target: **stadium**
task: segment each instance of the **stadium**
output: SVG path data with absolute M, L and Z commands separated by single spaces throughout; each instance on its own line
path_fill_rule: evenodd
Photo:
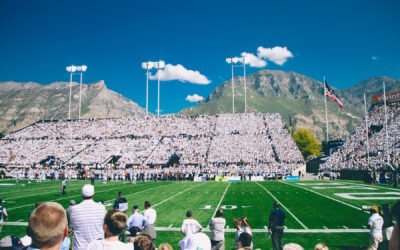
M 0 121 L 0 249 L 84 250 L 88 249 L 183 250 L 267 249 L 280 250 L 400 250 L 400 114 L 399 35 L 391 30 L 398 30 L 399 16 L 395 11 L 400 5 L 392 1 L 348 2 L 333 1 L 300 3 L 293 1 L 274 2 L 202 1 L 113 2 L 109 1 L 51 1 L 19 2 L 4 0 L 0 5 L 0 33 L 7 36 L 0 43 Z

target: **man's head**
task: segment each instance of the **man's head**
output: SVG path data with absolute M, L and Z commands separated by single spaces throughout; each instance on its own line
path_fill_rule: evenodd
M 121 234 L 126 227 L 127 217 L 125 214 L 117 210 L 113 209 L 108 211 L 104 219 L 104 231 L 108 234 L 113 236 Z
M 239 239 L 239 248 L 250 247 L 252 240 L 252 236 L 249 234 L 245 232 L 244 232 L 240 234 Z
M 64 239 L 68 234 L 68 225 L 67 221 L 66 212 L 60 204 L 53 202 L 48 202 L 41 205 L 34 210 L 30 216 L 27 230 L 27 234 L 32 238 L 32 245 L 36 248 L 50 248 L 62 243 Z
M 186 214 L 187 219 L 188 218 L 192 218 L 193 216 L 193 212 L 189 210 L 188 210 Z
M 133 214 L 134 213 L 138 213 L 139 206 L 138 205 L 134 205 L 132 209 Z
M 140 234 L 136 236 L 134 240 L 134 249 L 137 250 L 153 250 L 154 248 L 153 242 L 152 239 L 149 235 L 145 234 Z
M 303 247 L 298 244 L 294 243 L 287 243 L 289 244 L 285 244 L 283 248 L 283 250 L 304 250 Z
M 94 186 L 89 184 L 85 184 L 82 188 L 82 195 L 83 199 L 92 199 L 94 195 Z
M 41 204 L 41 202 L 35 202 L 35 208 L 39 207 Z
M 151 207 L 150 201 L 145 201 L 144 206 L 146 210 L 147 208 Z
M 71 199 L 73 200 L 70 200 L 69 205 L 72 206 L 76 205 L 76 204 L 75 200 Z
M 274 209 L 275 208 L 279 208 L 280 204 L 278 201 L 275 201 L 273 204 Z
M 122 191 L 119 191 L 118 194 L 119 197 L 122 197 L 123 195 Z
M 216 215 L 216 217 L 222 217 L 223 215 L 223 211 L 224 210 L 221 209 L 217 210 Z

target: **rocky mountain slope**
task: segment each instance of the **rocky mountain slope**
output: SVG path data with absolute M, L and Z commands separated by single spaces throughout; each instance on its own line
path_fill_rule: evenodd
M 276 112 L 280 113 L 289 126 L 291 117 L 293 129 L 300 128 L 309 128 L 321 140 L 325 140 L 325 109 L 322 83 L 309 77 L 293 72 L 288 72 L 273 70 L 261 70 L 251 75 L 247 76 L 247 94 L 248 112 Z M 355 127 L 362 121 L 363 113 L 363 93 L 365 90 L 370 101 L 371 96 L 382 91 L 382 82 L 385 81 L 387 85 L 387 91 L 391 91 L 397 88 L 400 84 L 399 80 L 387 77 L 376 77 L 361 82 L 347 89 L 342 90 L 334 89 L 335 93 L 345 105 L 344 111 L 340 112 L 339 106 L 328 98 L 328 106 L 329 132 L 331 139 L 340 137 L 345 138 L 354 131 Z M 181 113 L 190 115 L 205 114 L 215 114 L 232 112 L 232 96 L 231 79 L 224 82 L 213 91 L 208 98 L 201 102 L 197 106 L 182 110 Z M 234 77 L 235 93 L 235 112 L 244 112 L 244 84 L 243 77 Z
M 47 85 L 43 85 L 36 83 L 31 83 L 4 82 L 0 84 L 0 131 L 6 133 L 17 130 L 35 121 L 42 119 L 64 119 L 68 118 L 69 89 L 69 82 L 57 82 Z M 103 81 L 99 81 L 94 83 L 82 85 L 82 109 L 81 118 L 90 118 L 120 117 L 132 115 L 144 115 L 145 111 L 136 103 L 113 91 L 108 89 Z M 79 96 L 79 83 L 73 83 L 72 92 L 71 119 L 78 118 Z

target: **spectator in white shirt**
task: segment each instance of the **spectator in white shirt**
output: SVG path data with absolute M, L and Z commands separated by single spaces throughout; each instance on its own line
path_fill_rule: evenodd
M 105 239 L 95 240 L 91 241 L 86 249 L 91 250 L 101 249 L 106 250 L 133 250 L 133 243 L 124 243 L 118 240 L 119 235 L 123 232 L 126 226 L 127 216 L 123 213 L 117 210 L 113 209 L 108 211 L 104 219 L 104 224 L 103 228 L 106 235 Z
M 202 230 L 202 226 L 198 223 L 198 221 L 193 218 L 193 212 L 191 211 L 187 211 L 186 215 L 187 219 L 184 220 L 181 227 L 181 231 L 185 236 L 186 237 L 201 231 Z
M 106 212 L 104 205 L 97 203 L 93 201 L 94 193 L 94 187 L 89 184 L 85 184 L 82 189 L 82 193 L 83 201 L 78 205 L 71 207 L 70 214 L 70 218 L 73 229 L 74 227 L 74 231 L 73 250 L 86 250 L 89 243 L 93 240 L 102 239 L 104 238 L 103 223 Z
M 211 238 L 212 250 L 224 250 L 225 248 L 225 244 L 224 231 L 226 223 L 226 219 L 222 218 L 223 214 L 223 210 L 219 209 L 216 213 L 215 217 L 211 219 L 210 223 L 209 224 L 209 228 L 211 231 Z
M 156 238 L 156 232 L 154 224 L 155 224 L 157 216 L 156 212 L 157 211 L 152 208 L 151 209 L 151 205 L 150 201 L 145 201 L 144 205 L 145 209 L 144 214 L 145 225 L 143 231 L 143 233 L 149 235 L 153 240 L 153 242 Z
M 373 250 L 377 250 L 378 248 L 379 243 L 383 241 L 382 231 L 383 223 L 384 222 L 382 217 L 377 213 L 377 209 L 378 208 L 374 207 L 370 210 L 371 215 L 369 218 L 367 228 L 370 229 L 370 241 L 371 249 Z

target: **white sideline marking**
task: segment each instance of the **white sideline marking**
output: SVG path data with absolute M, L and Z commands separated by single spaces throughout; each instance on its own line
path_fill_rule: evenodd
M 372 192 L 370 193 L 335 193 L 334 195 L 338 196 L 342 198 L 353 200 L 396 200 L 400 198 L 400 192 L 384 192 L 382 193 Z M 384 197 L 374 196 L 375 195 L 393 195 L 391 196 L 382 196 Z M 356 197 L 359 196 L 361 197 Z
M 211 222 L 212 217 L 213 219 L 220 206 L 224 198 L 224 197 L 226 194 L 232 182 L 230 182 L 226 188 L 217 206 L 216 207 L 215 211 L 214 211 L 212 216 L 211 216 L 210 220 Z M 209 224 L 208 222 L 207 228 L 209 228 Z
M 311 186 L 311 188 L 316 189 L 349 189 L 353 190 L 357 189 L 360 190 L 376 190 L 378 189 L 373 187 L 357 186 L 325 186 L 327 187 L 321 186 Z
M 202 185 L 208 182 L 203 182 L 202 184 L 196 185 L 186 189 L 166 199 L 152 206 L 153 208 L 164 203 L 169 200 L 175 198 L 177 196 L 178 196 L 183 193 L 189 190 Z
M 321 196 L 326 198 L 337 202 L 342 204 L 353 208 L 357 210 L 362 211 L 362 209 L 353 205 L 347 203 L 339 200 L 317 192 L 306 188 L 301 186 L 291 184 L 283 182 L 279 182 L 281 183 L 285 183 L 284 184 L 296 187 L 301 188 L 308 191 Z M 367 211 L 366 213 L 368 213 Z
M 345 180 L 341 182 L 354 185 L 370 186 L 368 187 L 370 187 L 373 185 L 369 184 L 359 183 L 358 184 L 351 181 L 345 181 Z M 378 185 L 374 185 L 373 187 L 375 187 L 380 189 L 384 189 L 398 191 L 400 190 L 396 188 L 387 187 L 383 187 Z
M 17 184 L 11 183 L 0 183 L 0 186 L 14 186 Z
M 262 188 L 274 199 L 279 202 L 282 207 L 299 223 L 304 229 L 308 229 L 292 212 L 277 199 L 272 193 L 263 186 L 257 182 L 255 183 L 260 186 Z
M 334 186 L 343 185 L 343 184 L 335 182 L 327 182 L 323 183 L 319 182 L 310 182 L 308 183 L 298 183 L 298 185 L 305 186 Z
M 62 200 L 69 199 L 77 197 L 81 197 L 81 194 L 77 194 L 79 195 L 69 196 L 52 200 L 47 200 L 50 201 L 57 201 Z M 28 204 L 24 205 L 15 207 L 7 208 L 7 211 L 9 211 L 20 208 L 25 207 L 33 206 L 35 204 Z M 94 193 L 96 194 L 104 192 L 106 192 L 117 189 L 119 189 L 122 187 L 117 187 L 115 188 L 109 189 L 96 192 Z M 162 185 L 156 188 L 159 188 L 165 186 L 171 185 L 172 184 L 168 184 L 166 185 Z M 106 201 L 105 202 L 113 201 L 114 199 Z M 125 197 L 133 195 L 133 194 L 129 194 L 131 195 L 126 195 Z M 144 184 L 140 186 L 144 186 L 146 184 Z M 151 189 L 146 189 L 149 190 L 153 190 Z M 154 187 L 153 189 L 155 189 Z M 146 191 L 145 189 L 144 191 Z M 140 192 L 142 192 L 141 190 Z M 135 194 L 137 193 L 133 193 Z
M 367 229 L 286 229 L 285 227 L 284 232 L 287 233 L 367 233 L 371 230 Z M 180 231 L 181 229 L 182 228 L 174 227 L 156 227 L 157 232 L 158 231 Z M 6 222 L 2 225 L 17 226 L 27 226 L 29 222 Z M 268 230 L 264 228 L 265 229 L 252 229 L 252 232 L 257 233 L 264 233 L 268 232 Z M 227 225 L 225 232 L 230 233 L 236 233 L 236 229 L 230 229 Z M 210 232 L 210 230 L 206 228 L 205 228 L 201 231 L 206 232 Z

